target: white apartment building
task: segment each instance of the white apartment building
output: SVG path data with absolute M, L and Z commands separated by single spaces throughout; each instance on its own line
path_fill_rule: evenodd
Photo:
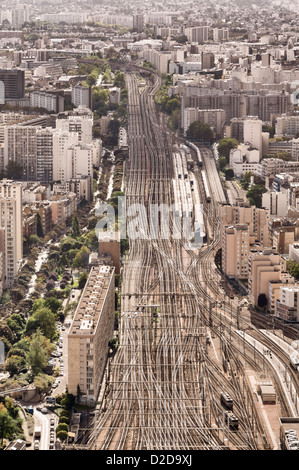
M 144 50 L 143 54 L 143 58 L 148 61 L 152 63 L 156 70 L 157 69 L 160 73 L 164 74 L 169 72 L 168 71 L 169 62 L 171 59 L 171 52 L 165 51 L 160 51 L 153 49 L 148 48 Z
M 86 108 L 92 109 L 92 98 L 91 87 L 86 87 L 77 85 L 72 88 L 72 102 L 76 107 L 83 106 L 88 107 Z
M 67 150 L 67 160 L 70 158 L 72 162 L 72 173 L 71 177 L 76 177 L 79 175 L 89 176 L 92 177 L 93 171 L 93 145 L 88 145 L 79 144 L 73 146 Z
M 299 131 L 299 116 L 288 116 L 284 115 L 282 116 L 278 116 L 276 119 L 276 125 L 275 127 L 276 137 L 282 137 L 286 136 L 291 137 L 295 137 L 296 135 Z
M 267 209 L 269 210 L 270 216 L 276 216 L 283 217 L 287 216 L 288 202 L 288 196 L 286 193 L 270 191 L 271 192 L 265 193 L 262 196 L 262 206 Z
M 0 183 L 0 226 L 4 231 L 4 240 L 3 244 L 4 260 L 4 271 L 5 275 L 4 280 L 4 288 L 11 288 L 15 277 L 18 271 L 23 255 L 23 238 L 22 215 L 22 184 L 4 178 Z
M 243 133 L 244 143 L 250 145 L 251 148 L 258 150 L 259 154 L 259 160 L 262 156 L 263 149 L 262 128 L 262 121 L 257 119 L 245 119 L 244 122 Z
M 79 141 L 83 144 L 92 144 L 93 113 L 90 109 L 83 106 L 79 106 L 79 107 L 69 112 L 59 114 L 56 120 L 56 128 L 66 132 L 72 133 L 77 132 Z
M 30 93 L 30 107 L 34 107 L 43 108 L 51 112 L 58 113 L 64 111 L 64 100 L 63 96 L 58 95 L 39 91 L 34 92 Z
M 276 306 L 275 315 L 279 318 L 286 321 L 299 321 L 299 301 L 298 303 L 299 295 L 299 285 L 293 285 L 291 286 L 284 286 L 280 287 L 280 297 L 276 301 Z
M 209 27 L 207 26 L 199 26 L 195 27 L 191 27 L 185 28 L 185 34 L 187 37 L 189 42 L 194 43 L 202 44 L 208 41 L 209 31 Z
M 57 129 L 53 136 L 53 181 L 66 181 L 73 177 L 73 162 L 72 160 L 73 156 L 72 152 L 67 152 L 71 147 L 79 143 L 79 138 L 77 132 L 71 132 L 61 129 Z
M 213 40 L 214 42 L 227 41 L 229 40 L 229 29 L 223 28 L 213 28 Z
M 185 136 L 189 127 L 193 122 L 200 121 L 205 123 L 211 126 L 215 131 L 218 136 L 221 136 L 223 132 L 223 127 L 226 119 L 226 115 L 225 110 L 221 109 L 209 109 L 189 108 L 185 108 L 183 112 L 184 112 L 184 126 L 183 128 Z

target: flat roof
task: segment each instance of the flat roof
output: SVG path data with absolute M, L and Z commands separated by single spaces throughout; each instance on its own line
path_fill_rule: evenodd
M 101 315 L 102 309 L 105 303 L 107 294 L 108 293 L 115 268 L 108 265 L 101 265 L 92 267 L 87 281 L 75 313 L 73 321 L 71 325 L 70 331 L 68 336 L 79 335 L 93 335 L 95 331 Z

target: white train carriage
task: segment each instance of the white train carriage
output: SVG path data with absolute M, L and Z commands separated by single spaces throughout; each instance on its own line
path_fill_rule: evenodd
M 202 174 L 202 178 L 204 189 L 206 202 L 211 202 L 211 196 L 208 182 L 206 172 L 203 170 L 202 169 L 201 176 Z

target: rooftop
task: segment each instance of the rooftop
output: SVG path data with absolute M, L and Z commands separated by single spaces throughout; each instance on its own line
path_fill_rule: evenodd
M 102 265 L 92 267 L 86 284 L 74 316 L 69 335 L 91 335 L 95 332 L 106 298 L 114 272 L 114 267 Z

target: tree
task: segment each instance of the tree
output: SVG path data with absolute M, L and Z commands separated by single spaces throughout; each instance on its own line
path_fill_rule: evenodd
M 265 308 L 266 307 L 268 303 L 267 297 L 264 293 L 260 293 L 262 294 L 259 294 L 258 299 L 258 307 L 263 308 Z
M 180 102 L 177 98 L 173 98 L 169 100 L 166 105 L 166 111 L 170 116 L 172 113 L 172 112 L 178 109 L 180 109 Z
M 26 363 L 25 358 L 17 355 L 10 355 L 12 356 L 8 357 L 5 363 L 5 370 L 10 373 L 11 376 L 17 374 L 25 367 Z
M 54 289 L 55 287 L 55 281 L 53 279 L 49 279 L 47 282 L 46 287 L 47 291 L 50 291 Z
M 79 289 L 83 289 L 84 288 L 88 278 L 88 274 L 85 270 L 80 276 L 78 281 L 78 285 Z
M 270 138 L 273 138 L 275 134 L 275 126 L 263 125 L 262 128 L 262 132 L 268 132 L 270 134 Z
M 38 211 L 36 215 L 37 223 L 37 236 L 41 238 L 44 238 L 44 233 L 42 225 L 41 217 L 39 212 Z
M 248 191 L 246 195 L 251 205 L 255 205 L 256 207 L 260 208 L 262 204 L 262 194 L 268 191 L 267 190 L 264 185 L 253 185 Z
M 79 252 L 76 256 L 73 263 L 73 266 L 76 268 L 84 267 L 88 265 L 90 251 L 86 246 L 82 246 L 81 250 Z
M 12 160 L 9 160 L 9 161 L 6 167 L 6 174 L 7 178 L 17 180 L 21 178 L 23 171 L 22 167 L 19 163 Z
M 288 264 L 288 268 L 290 273 L 295 279 L 299 279 L 299 263 L 298 263 L 294 261 L 289 263 Z
M 35 376 L 41 373 L 42 371 L 47 365 L 51 352 L 51 345 L 49 340 L 43 336 L 39 329 L 32 337 L 28 353 L 26 359 L 28 365 L 32 371 Z
M 234 177 L 234 172 L 232 168 L 229 168 L 225 170 L 225 177 L 227 181 L 229 181 L 233 179 Z
M 210 126 L 207 124 L 200 121 L 194 121 L 189 127 L 187 131 L 187 137 L 194 140 L 198 141 L 207 142 L 211 142 L 213 138 L 213 132 Z
M 10 329 L 15 335 L 18 341 L 21 338 L 22 332 L 25 326 L 26 321 L 24 319 L 20 314 L 12 314 L 6 321 L 6 323 Z
M 227 165 L 227 161 L 225 157 L 219 157 L 218 162 L 218 167 L 220 171 L 223 171 L 226 165 Z
M 63 430 L 62 430 L 58 432 L 56 432 L 57 439 L 58 438 L 62 441 L 63 441 L 67 440 L 68 436 L 68 432 Z
M 34 383 L 35 387 L 40 393 L 44 393 L 48 391 L 51 385 L 52 381 L 47 375 L 43 374 L 39 374 L 34 377 Z
M 12 417 L 10 415 L 6 408 L 5 409 L 4 405 L 0 404 L 0 436 L 2 446 L 4 438 L 11 439 L 16 431 L 17 429 L 16 424 Z
M 46 299 L 44 303 L 45 307 L 51 310 L 54 315 L 57 315 L 62 306 L 62 302 L 56 298 L 54 297 L 50 297 Z
M 227 164 L 229 161 L 229 159 L 230 151 L 238 147 L 239 143 L 236 139 L 232 138 L 225 138 L 220 140 L 217 148 L 219 155 L 226 158 Z
M 72 238 L 76 239 L 80 237 L 81 236 L 81 232 L 79 222 L 77 216 L 74 216 L 72 219 L 72 230 L 71 234 Z
M 55 323 L 56 319 L 55 316 L 49 308 L 45 307 L 39 309 L 35 312 L 33 316 L 37 326 L 41 331 L 43 335 L 51 341 L 53 340 L 57 333 L 56 329 L 56 325 Z
M 177 109 L 172 112 L 170 117 L 168 121 L 169 127 L 174 131 L 178 129 L 179 129 L 180 119 L 180 109 Z

